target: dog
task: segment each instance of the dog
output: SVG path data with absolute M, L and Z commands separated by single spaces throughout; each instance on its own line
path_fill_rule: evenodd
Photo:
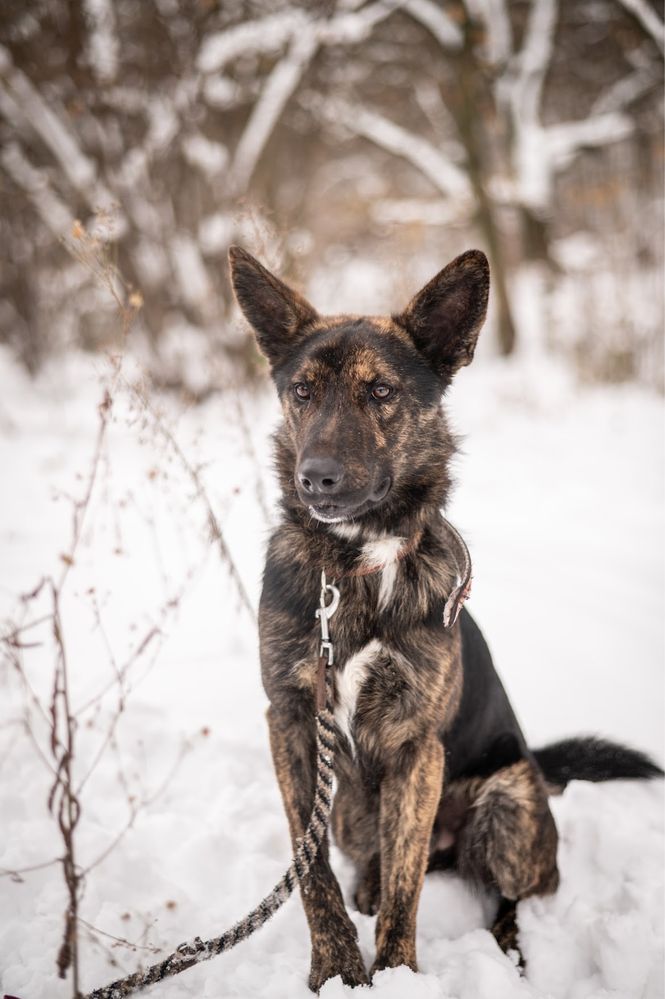
M 315 782 L 315 723 L 319 632 L 315 620 L 322 568 L 340 589 L 340 602 L 333 621 L 337 789 L 330 823 L 336 842 L 357 868 L 355 903 L 360 912 L 376 915 L 376 957 L 368 975 L 324 842 L 300 891 L 311 934 L 310 988 L 316 992 L 335 975 L 351 986 L 367 983 L 376 971 L 403 964 L 417 971 L 415 932 L 419 896 L 427 869 L 450 868 L 497 893 L 499 909 L 491 930 L 503 951 L 518 950 L 516 908 L 519 900 L 558 888 L 557 831 L 547 799 L 571 779 L 650 778 L 663 772 L 642 753 L 592 738 L 567 740 L 537 752 L 528 748 L 479 628 L 465 609 L 459 611 L 465 547 L 442 515 L 451 485 L 450 465 L 456 446 L 440 401 L 458 369 L 471 362 L 487 308 L 490 278 L 486 255 L 473 249 L 454 259 L 415 295 L 404 311 L 391 317 L 324 316 L 241 247 L 228 251 L 235 297 L 268 361 L 284 414 L 275 438 L 276 467 L 281 488 L 281 519 L 269 542 L 259 614 L 260 655 L 272 754 L 295 849 L 311 818 Z M 451 615 L 451 593 L 460 597 Z

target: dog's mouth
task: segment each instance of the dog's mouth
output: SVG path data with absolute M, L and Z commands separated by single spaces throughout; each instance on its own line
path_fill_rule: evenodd
M 392 485 L 392 480 L 388 475 L 370 494 L 359 501 L 354 498 L 332 497 L 328 499 L 321 498 L 318 502 L 312 503 L 310 498 L 306 504 L 311 515 L 316 519 L 324 523 L 338 523 L 357 519 L 384 501 L 390 492 Z

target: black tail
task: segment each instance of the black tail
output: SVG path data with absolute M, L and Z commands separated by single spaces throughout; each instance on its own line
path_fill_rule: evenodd
M 580 737 L 563 740 L 535 751 L 534 755 L 548 782 L 563 788 L 572 780 L 583 780 L 597 782 L 615 779 L 645 779 L 664 776 L 664 771 L 644 753 L 595 737 Z

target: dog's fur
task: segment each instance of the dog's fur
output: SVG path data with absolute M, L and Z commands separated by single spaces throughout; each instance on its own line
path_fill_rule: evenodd
M 260 649 L 273 757 L 294 844 L 307 827 L 313 800 L 316 672 L 319 635 L 315 620 L 321 568 L 341 587 L 341 602 L 331 625 L 335 647 L 336 716 L 339 732 L 335 769 L 338 785 L 331 821 L 335 840 L 357 866 L 356 904 L 363 913 L 376 913 L 376 957 L 371 971 L 404 964 L 416 970 L 415 932 L 418 901 L 426 869 L 449 866 L 498 893 L 499 909 L 492 931 L 502 948 L 517 948 L 516 901 L 557 889 L 557 832 L 548 804 L 548 793 L 578 773 L 591 780 L 614 776 L 651 776 L 660 771 L 640 754 L 593 740 L 570 741 L 537 754 L 528 749 L 477 625 L 465 610 L 453 628 L 443 627 L 443 605 L 454 584 L 455 568 L 441 515 L 450 487 L 449 463 L 456 447 L 439 402 L 457 369 L 471 361 L 487 307 L 490 269 L 481 251 L 468 251 L 448 265 L 413 299 L 404 312 L 391 318 L 318 315 L 312 306 L 239 247 L 230 251 L 234 292 L 270 364 L 285 416 L 275 436 L 277 466 L 282 492 L 282 518 L 269 544 L 260 609 Z M 337 974 L 350 986 L 369 981 L 325 844 L 301 893 L 313 942 L 310 987 L 315 991 Z

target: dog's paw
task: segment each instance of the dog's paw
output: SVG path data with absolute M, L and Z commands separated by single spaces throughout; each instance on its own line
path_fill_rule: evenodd
M 359 880 L 354 895 L 354 903 L 358 911 L 363 914 L 371 916 L 376 915 L 380 908 L 381 892 L 380 881 L 375 877 L 370 874 Z
M 379 952 L 370 970 L 370 980 L 378 972 L 388 968 L 398 967 L 404 965 L 408 967 L 415 972 L 418 971 L 415 948 L 409 941 L 393 941 L 390 946 Z
M 518 928 L 516 920 L 516 902 L 503 902 L 491 930 L 501 950 L 513 959 L 521 972 L 525 972 L 525 961 L 518 942 Z
M 370 982 L 355 937 L 349 933 L 333 934 L 328 940 L 319 942 L 312 952 L 312 959 L 309 980 L 309 987 L 312 991 L 317 993 L 328 979 L 341 976 L 343 984 L 351 986 L 364 985 Z

